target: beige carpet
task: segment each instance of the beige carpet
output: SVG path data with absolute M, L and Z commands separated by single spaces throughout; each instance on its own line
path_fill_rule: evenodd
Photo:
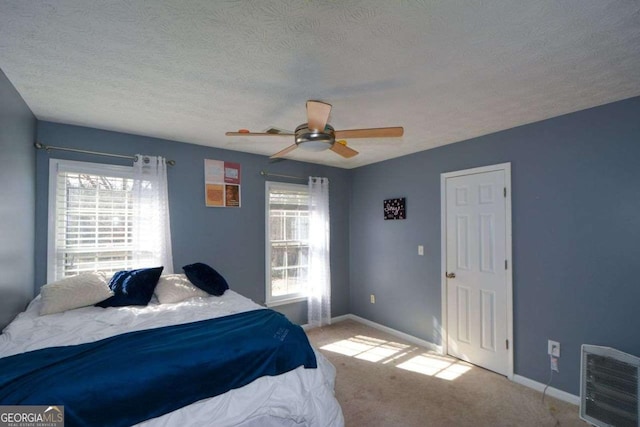
M 310 340 L 337 368 L 336 396 L 342 407 L 347 427 L 394 426 L 398 427 L 431 426 L 588 426 L 578 417 L 578 407 L 546 396 L 543 403 L 541 393 L 510 381 L 499 375 L 452 358 L 442 356 L 350 319 L 327 327 L 307 331 Z

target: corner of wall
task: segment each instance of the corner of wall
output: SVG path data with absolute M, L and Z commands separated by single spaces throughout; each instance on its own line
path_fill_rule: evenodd
M 0 128 L 4 129 L 0 134 L 0 150 L 3 154 L 3 165 L 0 169 L 0 180 L 4 183 L 0 190 L 0 199 L 12 201 L 3 208 L 3 219 L 0 223 L 0 234 L 4 237 L 0 241 L 0 269 L 3 273 L 0 280 L 0 328 L 4 327 L 19 312 L 23 310 L 34 294 L 35 246 L 35 170 L 36 156 L 33 144 L 35 140 L 37 120 L 25 102 L 1 69 L 0 72 Z

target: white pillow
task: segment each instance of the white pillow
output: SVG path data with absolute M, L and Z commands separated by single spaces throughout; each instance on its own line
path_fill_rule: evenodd
M 194 297 L 207 297 L 209 294 L 193 285 L 188 279 L 185 274 L 171 274 L 161 276 L 155 288 L 154 292 L 161 304 L 180 302 L 186 299 Z
M 102 272 L 89 272 L 73 276 L 54 282 L 42 286 L 40 293 L 42 301 L 42 306 L 40 310 L 41 315 L 51 314 L 82 307 L 93 305 L 106 299 L 113 296 L 113 292 L 109 287 L 106 274 Z

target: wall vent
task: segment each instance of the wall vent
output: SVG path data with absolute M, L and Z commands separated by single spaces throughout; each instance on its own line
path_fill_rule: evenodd
M 640 398 L 639 394 L 640 384 L 640 358 L 622 352 L 611 348 L 584 344 L 582 344 L 580 418 L 596 426 L 640 427 Z

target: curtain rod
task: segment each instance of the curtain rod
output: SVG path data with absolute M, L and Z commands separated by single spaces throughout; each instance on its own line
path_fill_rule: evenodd
M 302 177 L 289 175 L 277 174 L 269 173 L 266 171 L 260 171 L 260 175 L 261 175 L 265 177 L 277 177 L 294 179 L 303 180 L 307 180 L 307 178 L 306 177 Z
M 65 151 L 102 156 L 129 159 L 136 161 L 138 156 L 131 156 L 115 154 L 100 152 L 78 149 L 62 147 L 53 146 L 45 145 L 35 141 L 34 145 L 36 149 L 44 149 L 48 151 L 53 150 Z M 176 160 L 167 160 L 167 165 L 173 166 L 176 164 Z

